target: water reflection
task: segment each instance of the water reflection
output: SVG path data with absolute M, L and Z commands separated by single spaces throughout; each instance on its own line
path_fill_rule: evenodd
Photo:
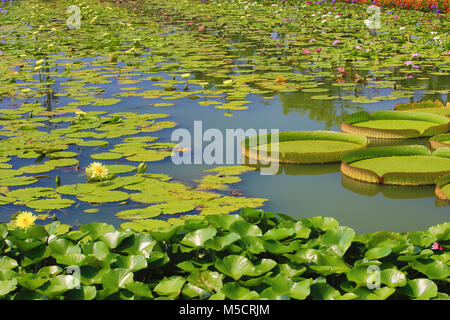
M 395 199 L 408 199 L 431 198 L 435 197 L 435 185 L 423 186 L 397 186 L 368 183 L 356 180 L 343 175 L 342 177 L 341 184 L 346 189 L 361 195 L 369 196 L 371 197 L 380 194 L 388 198 Z
M 309 119 L 321 122 L 324 122 L 324 128 L 329 129 L 334 126 L 340 126 L 342 118 L 346 115 L 357 111 L 373 109 L 376 110 L 382 109 L 393 110 L 396 103 L 399 103 L 399 99 L 408 99 L 409 102 L 439 99 L 445 104 L 448 99 L 448 94 L 446 93 L 450 87 L 450 76 L 431 76 L 426 72 L 419 78 L 400 80 L 397 89 L 402 89 L 415 90 L 414 95 L 409 98 L 401 98 L 394 100 L 382 100 L 372 103 L 356 103 L 348 100 L 338 99 L 348 95 L 361 96 L 366 96 L 370 98 L 381 96 L 388 96 L 396 91 L 392 88 L 375 88 L 368 86 L 357 84 L 353 87 L 345 87 L 333 86 L 329 80 L 323 80 L 323 84 L 318 87 L 329 89 L 329 91 L 318 93 L 307 92 L 301 91 L 279 94 L 279 100 L 282 104 L 283 114 L 287 114 L 293 112 L 297 112 L 302 116 L 307 115 Z M 322 94 L 339 97 L 337 99 L 323 100 L 312 100 L 311 96 Z M 383 103 L 382 108 L 373 108 L 373 104 Z
M 321 100 L 311 104 L 311 96 L 315 94 L 299 91 L 298 92 L 288 93 L 280 93 L 279 100 L 282 104 L 283 114 L 287 114 L 294 111 L 299 113 L 302 117 L 307 114 L 309 119 L 317 121 L 324 122 L 324 128 L 329 129 L 334 126 L 340 125 L 342 117 L 351 113 L 363 110 L 361 107 L 348 104 L 344 105 L 342 103 L 337 104 L 335 99 L 329 100 Z M 339 96 L 341 88 L 331 86 L 330 89 L 326 94 Z
M 279 167 L 276 175 L 286 174 L 287 175 L 321 175 L 325 174 L 336 173 L 340 171 L 340 161 L 335 163 L 315 164 L 289 164 L 279 163 Z M 259 172 L 263 168 L 268 167 L 262 163 L 254 164 L 249 163 L 249 159 L 247 158 L 243 160 L 243 164 L 255 168 Z

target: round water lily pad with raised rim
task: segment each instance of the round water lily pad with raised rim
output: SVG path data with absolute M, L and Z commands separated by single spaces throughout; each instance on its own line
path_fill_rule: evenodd
M 446 147 L 450 148 L 450 133 L 447 133 L 443 134 L 437 135 L 429 139 L 430 146 L 432 149 L 436 149 L 444 147 Z
M 429 149 L 424 146 L 390 146 L 388 147 L 368 148 L 364 150 L 353 151 L 346 154 L 342 157 L 341 173 L 349 177 L 354 179 L 371 183 L 394 185 L 426 185 L 435 184 L 437 178 L 445 174 L 450 173 L 450 148 L 440 148 L 432 153 Z
M 436 184 L 435 193 L 437 197 L 441 199 L 446 201 L 450 201 L 450 174 L 446 174 L 438 178 Z
M 438 115 L 445 116 L 450 118 L 450 101 L 445 106 L 440 100 L 425 100 L 427 101 L 415 102 L 403 103 L 395 105 L 394 109 L 398 111 L 416 111 L 430 113 Z
M 376 111 L 370 114 L 366 111 L 363 111 L 351 114 L 344 117 L 341 126 L 343 132 L 358 134 L 371 138 L 392 139 L 402 139 L 423 137 L 427 137 L 448 132 L 450 119 L 437 115 L 423 112 L 411 111 L 404 111 L 400 112 L 394 111 Z
M 341 161 L 342 156 L 349 151 L 366 148 L 368 143 L 367 138 L 361 136 L 345 133 L 329 131 L 291 131 L 287 132 L 280 132 L 278 136 L 278 143 L 272 143 L 272 134 L 253 136 L 255 137 L 248 137 L 241 142 L 241 151 L 249 159 L 279 162 L 286 163 L 328 163 Z

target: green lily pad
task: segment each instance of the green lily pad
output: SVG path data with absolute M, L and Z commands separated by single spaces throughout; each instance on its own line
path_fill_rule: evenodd
M 356 135 L 327 131 L 296 131 L 292 132 L 280 132 L 278 138 L 278 142 L 272 142 L 272 135 L 262 136 L 258 136 L 258 139 L 246 138 L 242 143 L 245 155 L 251 159 L 263 159 L 291 163 L 318 163 L 335 162 L 340 161 L 343 155 L 349 151 L 361 149 L 367 147 L 367 141 L 362 137 Z M 262 142 L 257 141 L 262 139 Z
M 46 163 L 45 164 L 37 165 L 31 165 L 23 167 L 19 170 L 21 170 L 26 173 L 34 173 L 32 174 L 47 172 L 53 170 L 55 167 Z
M 351 152 L 344 155 L 341 170 L 342 173 L 352 178 L 368 182 L 399 185 L 421 185 L 434 184 L 439 177 L 446 173 L 450 173 L 450 148 L 441 148 L 432 153 L 425 146 L 400 146 L 398 147 L 380 147 L 361 150 Z
M 109 190 L 97 192 L 97 190 L 94 192 L 86 194 L 82 194 L 78 196 L 78 199 L 82 201 L 93 203 L 115 202 L 123 201 L 128 199 L 130 196 L 128 193 L 120 191 L 109 191 Z
M 75 201 L 69 199 L 57 198 L 55 199 L 42 199 L 34 200 L 26 202 L 27 207 L 39 210 L 61 209 L 64 208 L 72 206 L 75 202 Z
M 73 166 L 78 164 L 80 162 L 76 159 L 72 158 L 64 158 L 60 159 L 54 159 L 46 161 L 45 164 L 50 165 L 48 166 L 60 167 Z
M 111 173 L 115 174 L 132 172 L 137 170 L 138 169 L 134 166 L 128 165 L 108 165 L 108 171 Z
M 408 138 L 425 137 L 448 132 L 450 119 L 441 116 L 428 113 L 413 111 L 405 111 L 401 112 L 391 111 L 376 111 L 371 114 L 365 111 L 361 111 L 344 117 L 341 127 L 342 131 L 357 134 L 363 135 L 367 137 L 378 138 L 403 139 Z
M 103 153 L 93 154 L 92 153 L 91 158 L 99 160 L 110 160 L 119 159 L 123 157 L 124 155 L 122 154 L 110 152 L 105 152 Z
M 146 219 L 156 217 L 160 215 L 161 214 L 161 210 L 160 208 L 152 207 L 147 207 L 149 208 L 134 209 L 130 209 L 122 211 L 121 211 L 116 214 L 119 218 L 132 220 L 137 219 Z
M 23 177 L 15 177 L 4 179 L 0 179 L 0 186 L 19 186 L 32 184 L 38 181 L 38 180 L 32 177 L 27 177 L 21 176 Z
M 74 152 L 68 152 L 63 151 L 59 152 L 56 152 L 48 154 L 47 153 L 47 157 L 52 158 L 50 159 L 66 158 L 70 158 L 77 157 L 78 155 L 78 153 Z

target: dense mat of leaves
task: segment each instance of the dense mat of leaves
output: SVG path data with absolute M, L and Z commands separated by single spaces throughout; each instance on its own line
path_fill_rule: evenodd
M 357 235 L 350 227 L 340 226 L 334 218 L 318 217 L 296 220 L 287 216 L 255 209 L 243 209 L 240 215 L 214 215 L 201 219 L 189 219 L 182 225 L 166 228 L 154 229 L 147 233 L 137 233 L 129 229 L 117 229 L 105 223 L 85 224 L 75 231 L 57 221 L 45 226 L 39 225 L 17 230 L 11 223 L 0 225 L 0 298 L 5 299 L 305 299 L 448 299 L 450 222 L 434 226 L 425 231 L 402 234 L 381 231 L 373 234 Z

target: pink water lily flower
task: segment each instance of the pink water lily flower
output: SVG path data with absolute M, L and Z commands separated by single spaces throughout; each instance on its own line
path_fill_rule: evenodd
M 346 69 L 345 71 L 345 68 L 341 67 L 338 67 L 337 70 L 338 71 L 342 73 L 345 73 Z
M 310 42 L 315 42 L 316 40 L 317 39 L 313 38 L 308 41 Z
M 304 49 L 302 49 L 302 52 L 305 54 L 309 55 L 311 53 L 310 50 Z
M 435 250 L 444 250 L 443 246 L 441 246 L 438 242 L 434 242 L 432 246 L 432 249 Z
M 359 45 L 356 45 L 355 48 L 359 50 L 360 50 L 364 49 Z
M 317 48 L 313 51 L 320 53 L 322 49 L 319 47 L 320 48 Z
M 412 61 L 405 61 L 404 64 L 407 65 L 413 65 L 414 62 Z
M 340 41 L 341 40 L 337 39 L 335 40 L 334 40 L 332 44 L 334 45 L 339 43 Z

